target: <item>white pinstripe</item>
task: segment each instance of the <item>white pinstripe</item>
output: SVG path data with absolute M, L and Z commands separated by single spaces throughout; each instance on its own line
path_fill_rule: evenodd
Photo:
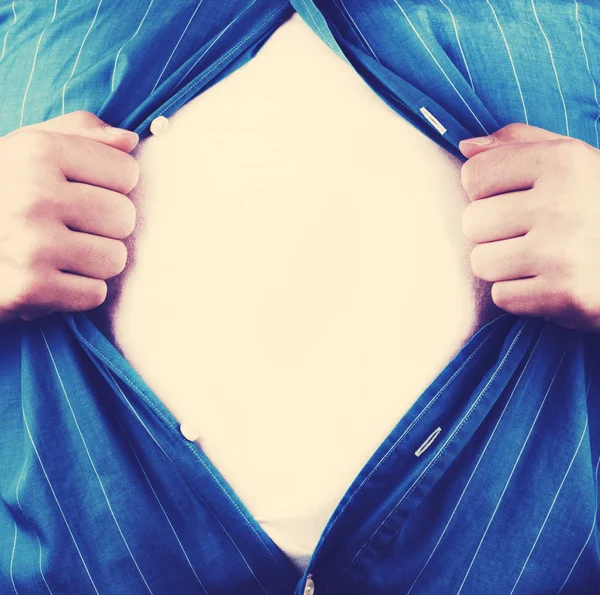
M 34 531 L 38 542 L 39 550 L 39 565 L 40 573 L 45 584 L 49 592 L 52 593 L 44 575 L 42 567 L 42 551 L 41 542 L 38 534 L 33 525 L 29 520 L 25 514 L 21 505 L 19 497 L 19 490 L 22 479 L 28 460 L 26 456 L 17 484 L 16 491 L 16 498 L 18 506 L 23 516 Z
M 14 18 L 13 22 L 9 28 L 8 29 L 4 37 L 2 54 L 0 57 L 0 63 L 3 59 L 5 54 L 6 46 L 7 39 L 8 35 L 14 26 L 17 21 L 17 17 L 15 9 L 15 1 L 12 2 L 12 7 Z
M 241 16 L 246 13 L 249 8 L 256 2 L 256 0 L 252 0 L 249 5 L 232 20 L 215 38 L 202 54 L 198 58 L 194 63 L 183 76 L 179 81 L 175 87 L 178 87 L 181 83 L 193 69 L 196 65 L 206 54 L 220 38 Z
M 118 60 L 121 52 L 129 42 L 133 40 L 137 35 L 141 28 L 143 24 L 154 1 L 155 0 L 150 0 L 149 5 L 138 27 L 134 33 L 121 47 L 118 51 L 116 56 L 111 79 L 111 94 L 114 90 L 114 83 Z
M 595 474 L 595 484 L 596 504 L 595 509 L 594 516 L 591 529 L 589 534 L 586 540 L 562 585 L 556 595 L 560 595 L 577 564 L 587 545 L 590 540 L 596 526 L 596 522 L 598 510 L 598 471 L 600 463 L 600 457 L 599 457 L 596 465 Z
M 451 9 L 447 6 L 443 0 L 440 0 L 441 4 L 446 8 L 450 15 L 452 20 L 456 38 L 457 42 L 464 64 L 468 74 L 471 86 L 474 92 L 474 86 L 470 71 L 459 37 L 456 21 Z
M 495 517 L 510 482 L 527 444 L 551 389 L 557 376 L 565 356 L 572 341 L 572 334 L 564 350 L 559 363 L 557 367 L 543 399 L 519 453 L 514 463 L 510 474 L 507 480 L 489 521 L 482 536 L 474 555 L 456 595 L 460 594 L 463 588 L 480 550 L 484 540 Z
M 203 2 L 203 0 L 199 0 L 199 1 L 193 13 L 172 52 L 162 70 L 150 93 L 153 94 L 162 77 L 170 62 L 181 42 L 191 23 L 193 19 Z
M 502 360 L 493 373 L 485 386 L 474 401 L 469 409 L 443 444 L 438 450 L 436 455 L 431 460 L 396 504 L 371 535 L 340 574 L 341 577 L 350 567 L 368 545 L 381 528 L 394 513 L 407 497 L 411 494 L 413 489 L 421 480 L 424 475 L 428 472 L 430 468 L 437 460 L 448 444 L 452 440 L 476 407 L 490 385 L 495 379 L 527 325 L 527 320 L 519 331 L 506 352 Z
M 511 65 L 516 81 L 522 104 L 524 110 L 525 122 L 529 124 L 528 116 L 520 82 L 516 72 L 516 70 L 510 49 L 502 27 L 501 26 L 499 20 L 493 7 L 489 0 L 486 1 L 492 12 L 494 16 L 496 22 L 501 33 L 509 58 Z
M 566 127 L 566 136 L 570 136 L 569 131 L 569 125 L 567 112 L 565 100 L 562 91 L 558 75 L 553 56 L 550 43 L 546 34 L 542 27 L 538 17 L 535 5 L 534 0 L 531 0 L 531 2 L 534 14 L 539 27 L 546 41 L 555 76 L 558 88 L 562 102 L 564 111 Z
M 339 2 L 346 13 L 351 20 L 360 36 L 368 48 L 375 59 L 380 63 L 379 59 L 370 45 L 352 16 L 342 0 L 339 0 Z
M 18 530 L 16 521 L 14 521 L 14 526 L 15 528 L 13 546 L 11 555 L 10 566 L 10 576 L 13 588 L 16 594 L 18 595 L 18 591 L 15 584 L 13 574 L 13 564 L 15 551 L 16 547 L 17 537 Z
M 527 557 L 509 595 L 513 594 L 520 580 L 541 535 L 563 486 L 575 459 L 581 447 L 583 440 L 588 428 L 588 421 L 586 418 L 586 423 L 578 445 L 576 450 L 565 473 L 549 509 L 545 518 Z
M 129 438 L 120 421 L 117 419 L 118 423 L 121 428 L 126 439 L 141 469 L 143 474 L 163 513 L 192 571 L 198 582 L 206 594 L 209 595 L 207 590 L 199 578 L 175 529 L 157 494 L 153 487 L 147 474 Z M 105 368 L 120 392 L 122 392 L 111 373 L 105 366 Z
M 395 3 L 402 12 L 413 31 L 421 42 L 440 70 L 461 100 L 478 123 L 484 131 L 487 136 L 489 133 L 463 97 L 449 77 L 433 54 L 412 23 L 407 14 L 397 0 L 394 0 Z
M 579 18 L 579 3 L 575 0 L 576 12 L 576 19 L 579 27 L 581 43 L 585 59 L 588 72 L 590 75 L 594 89 L 594 97 L 597 104 L 600 109 L 600 104 L 597 93 L 597 88 L 595 80 L 592 75 L 589 63 L 587 52 L 585 47 L 582 27 Z M 596 137 L 596 147 L 600 149 L 600 144 L 598 128 L 598 122 L 600 118 L 600 112 L 595 121 L 594 125 Z
M 54 490 L 51 483 L 31 434 L 27 421 L 22 402 L 22 411 L 24 423 L 30 440 L 35 451 L 36 455 L 48 484 L 71 537 L 82 563 L 95 591 L 96 595 L 100 595 L 93 580 L 79 548 L 69 524 L 64 513 Z
M 388 450 L 377 464 L 354 491 L 340 510 L 332 519 L 329 524 L 329 528 L 323 535 L 323 539 L 329 534 L 338 519 L 360 491 L 378 469 L 383 464 L 411 430 L 427 412 L 450 385 L 467 367 L 469 363 L 479 350 L 491 337 L 492 333 L 490 333 L 482 340 L 471 354 L 433 397 Z M 458 355 L 458 354 L 449 362 L 448 366 L 451 364 Z M 474 335 L 467 344 L 471 341 L 477 335 Z M 501 315 L 506 317 L 506 314 Z
M 510 396 L 505 405 L 482 452 L 481 453 L 473 470 L 443 530 L 428 559 L 412 584 L 406 595 L 410 595 L 414 587 L 423 573 L 435 553 L 445 534 L 476 472 L 494 436 L 496 431 L 500 424 L 527 368 L 547 327 L 548 326 L 544 326 L 534 346 L 512 391 Z
M 99 0 L 99 3 L 97 7 L 96 12 L 88 30 L 85 35 L 76 58 L 72 71 L 69 77 L 63 86 L 62 97 L 62 116 L 65 112 L 65 94 L 67 85 L 73 76 L 75 72 L 76 68 L 86 40 L 92 29 L 94 25 L 101 5 L 103 0 Z
M 134 415 L 157 446 L 177 471 L 180 471 L 168 454 L 162 447 L 139 416 L 118 384 L 106 364 L 110 362 L 99 352 L 83 337 L 84 343 L 95 353 L 100 357 L 107 372 L 111 377 L 125 401 Z M 266 595 L 269 595 L 264 587 L 256 576 L 250 565 L 229 533 L 218 518 L 213 514 L 214 518 L 219 524 L 238 552 L 250 572 Z M 204 505 L 204 500 L 194 487 L 190 485 L 193 491 Z M 205 507 L 212 513 L 210 508 L 207 506 Z
M 99 474 L 93 461 L 86 442 L 78 422 L 67 393 L 60 374 L 55 362 L 52 352 L 42 328 L 39 327 L 45 343 L 62 390 L 76 425 L 77 429 L 82 441 L 87 455 L 98 481 L 110 512 L 113 518 L 117 528 L 128 551 L 130 556 L 134 563 L 141 577 L 149 592 L 153 593 L 144 576 L 133 554 L 118 522 Z
M 55 0 L 54 13 L 51 21 L 44 29 L 40 35 L 37 45 L 32 66 L 29 78 L 24 95 L 22 102 L 20 119 L 19 128 L 23 126 L 24 111 L 26 99 L 31 83 L 39 50 L 40 45 L 44 34 L 49 26 L 54 22 L 56 16 L 57 6 L 58 0 Z
M 153 117 L 156 117 L 165 113 L 174 105 L 182 102 L 188 94 L 197 89 L 199 84 L 216 69 L 232 55 L 250 39 L 256 35 L 263 27 L 284 9 L 289 7 L 289 0 L 285 0 L 278 8 L 262 21 L 259 25 L 255 27 L 241 40 L 229 50 L 196 79 L 193 84 L 186 89 L 181 94 L 177 94 L 166 102 Z

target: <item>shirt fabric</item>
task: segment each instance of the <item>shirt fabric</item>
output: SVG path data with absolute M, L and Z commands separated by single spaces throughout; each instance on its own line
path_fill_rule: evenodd
M 31 323 L 15 322 L 0 328 L 0 594 L 199 593 L 214 595 L 330 595 L 599 593 L 600 589 L 600 528 L 597 521 L 600 423 L 600 335 L 565 329 L 539 318 L 503 314 L 477 331 L 404 415 L 355 478 L 329 520 L 306 571 L 301 574 L 263 530 L 197 444 L 184 438 L 174 417 L 86 313 L 52 315 Z M 392 108 L 459 159 L 458 141 L 492 132 L 511 122 L 525 122 L 599 146 L 600 6 L 593 1 L 527 0 L 372 0 L 303 0 L 95 1 L 0 2 L 0 134 L 79 109 L 91 111 L 110 124 L 135 130 L 144 139 L 154 118 L 168 115 L 251 59 L 271 34 L 296 10 L 331 49 L 340 55 Z

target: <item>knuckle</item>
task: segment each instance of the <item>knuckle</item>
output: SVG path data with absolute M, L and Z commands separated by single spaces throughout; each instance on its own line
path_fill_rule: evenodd
M 107 296 L 107 285 L 105 281 L 101 280 L 95 280 L 90 286 L 85 297 L 85 303 L 83 303 L 81 309 L 92 309 L 101 305 L 105 300 Z
M 126 266 L 127 258 L 127 249 L 124 243 L 117 240 L 112 240 L 109 248 L 104 255 L 103 262 L 103 267 L 106 271 L 106 278 L 114 277 L 122 272 Z
M 577 277 L 573 277 L 569 283 L 565 284 L 563 308 L 565 312 L 569 314 L 583 315 L 587 315 L 590 309 L 586 290 L 585 292 L 586 284 L 579 281 Z
M 77 110 L 65 115 L 75 126 L 84 128 L 91 127 L 95 125 L 99 122 L 99 118 L 91 112 L 84 110 Z
M 22 249 L 19 260 L 19 264 L 24 268 L 32 268 L 44 260 L 46 250 L 39 238 L 34 236 Z
M 520 122 L 513 122 L 508 124 L 502 129 L 510 133 L 513 132 L 518 132 L 523 130 L 527 128 L 528 127 L 524 124 Z
M 500 282 L 494 282 L 491 288 L 491 297 L 494 304 L 500 308 L 505 309 L 509 306 L 508 305 L 504 292 L 502 292 Z
M 136 227 L 137 223 L 137 211 L 134 205 L 130 203 L 129 211 L 130 211 L 129 223 L 126 229 L 127 234 L 125 237 L 131 235 L 134 231 Z
M 30 162 L 39 167 L 39 162 L 52 157 L 56 149 L 53 137 L 48 131 L 33 128 L 24 129 L 20 134 L 12 138 L 13 150 L 17 152 L 25 162 Z
M 139 181 L 140 171 L 140 167 L 138 161 L 132 156 L 128 154 L 123 154 L 124 163 L 123 184 L 124 194 L 127 194 L 133 190 Z
M 572 152 L 578 155 L 587 154 L 591 148 L 589 144 L 582 140 L 578 138 L 574 137 L 568 137 L 560 140 L 564 145 L 569 147 L 570 152 Z
M 484 265 L 480 248 L 480 246 L 475 246 L 472 250 L 470 254 L 470 265 L 473 272 L 476 276 L 482 279 L 484 278 Z
M 568 169 L 570 170 L 579 168 L 582 164 L 584 159 L 589 155 L 589 145 L 586 143 L 576 138 L 562 138 L 554 141 L 557 160 L 559 162 L 561 169 Z
M 124 204 L 122 211 L 123 211 L 119 218 L 120 230 L 120 238 L 123 239 L 132 234 L 135 228 L 137 217 L 137 212 L 135 207 L 131 201 L 126 196 Z
M 126 247 L 124 243 L 120 241 L 116 241 L 116 247 L 115 264 L 116 274 L 121 273 L 125 268 L 127 262 L 128 252 Z
M 503 127 L 501 130 L 504 136 L 510 139 L 520 138 L 526 130 L 528 128 L 527 124 L 519 122 L 513 122 Z
M 471 200 L 476 196 L 478 189 L 478 159 L 477 161 L 478 154 L 468 160 L 462 165 L 460 174 L 462 186 Z
M 2 252 L 19 268 L 24 269 L 28 269 L 43 260 L 46 250 L 44 241 L 40 233 L 32 230 L 20 230 L 18 234 L 13 234 L 2 241 Z
M 549 279 L 551 298 L 555 311 L 554 315 L 563 316 L 568 316 L 577 310 L 578 296 L 578 290 L 576 286 L 576 279 L 571 270 L 561 266 L 554 271 Z
M 558 288 L 558 294 L 556 300 L 556 304 L 559 314 L 563 315 L 567 315 L 575 310 L 575 305 L 577 300 L 573 286 L 569 282 L 563 281 Z
M 31 180 L 25 184 L 21 195 L 20 212 L 27 220 L 37 220 L 50 217 L 55 212 L 58 202 L 55 194 L 51 189 L 48 184 L 43 184 L 35 180 Z
M 15 310 L 22 306 L 31 304 L 35 302 L 39 286 L 39 279 L 31 272 L 23 272 L 18 275 L 14 275 L 12 279 L 8 308 Z

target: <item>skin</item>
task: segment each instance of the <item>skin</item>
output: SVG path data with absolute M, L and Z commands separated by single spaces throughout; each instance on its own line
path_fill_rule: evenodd
M 136 211 L 126 195 L 137 185 L 140 167 L 130 154 L 140 140 L 135 133 L 107 134 L 104 122 L 89 112 L 78 111 L 12 132 L 0 140 L 1 172 L 10 201 L 0 201 L 0 271 L 3 281 L 0 297 L 0 323 L 18 319 L 31 320 L 51 312 L 89 310 L 101 305 L 106 298 L 106 280 L 123 272 L 128 254 L 122 241 L 133 232 Z M 461 170 L 461 182 L 471 202 L 464 210 L 462 222 L 463 234 L 476 245 L 469 256 L 474 275 L 492 283 L 491 296 L 497 307 L 518 315 L 541 316 L 567 328 L 600 333 L 600 152 L 585 142 L 517 122 L 500 129 L 491 136 L 462 141 L 459 148 L 467 160 Z
M 538 127 L 518 123 L 506 126 L 491 135 L 491 143 L 479 144 L 484 137 L 463 141 L 459 148 L 467 160 L 461 170 L 461 182 L 471 202 L 464 210 L 462 220 L 464 236 L 476 244 L 470 255 L 471 265 L 475 276 L 492 283 L 491 296 L 495 304 L 503 310 L 519 315 L 542 316 L 562 327 L 600 333 L 600 151 L 585 142 L 553 133 Z
M 127 195 L 136 186 L 139 176 L 139 166 L 130 153 L 139 142 L 137 133 L 105 128 L 105 123 L 90 112 L 78 111 L 39 124 L 23 127 L 0 138 L 0 176 L 3 181 L 3 199 L 0 205 L 0 322 L 7 322 L 21 318 L 29 320 L 54 311 L 69 312 L 90 310 L 104 303 L 107 291 L 106 280 L 119 274 L 125 268 L 127 253 L 123 240 L 134 230 L 136 216 L 135 209 Z

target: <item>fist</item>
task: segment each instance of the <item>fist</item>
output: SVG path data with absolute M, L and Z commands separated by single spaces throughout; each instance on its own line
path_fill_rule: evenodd
M 564 136 L 533 126 L 517 123 L 503 127 L 480 145 L 481 139 L 470 139 L 460 143 L 460 150 L 468 159 L 461 169 L 461 181 L 471 201 L 463 211 L 463 233 L 476 244 L 471 253 L 471 265 L 475 275 L 486 281 L 492 282 L 491 297 L 498 307 L 518 315 L 541 316 L 564 327 L 591 332 L 600 332 L 600 150 L 580 140 Z
M 127 253 L 123 240 L 133 232 L 136 217 L 135 208 L 127 196 L 137 184 L 139 173 L 138 162 L 130 154 L 140 139 L 134 132 L 108 127 L 91 112 L 77 111 L 37 124 L 20 128 L 0 138 L 0 318 L 0 323 L 20 317 L 27 320 L 49 312 L 60 311 L 64 312 L 89 310 L 102 304 L 106 297 L 107 287 L 105 280 L 119 274 L 125 268 Z

